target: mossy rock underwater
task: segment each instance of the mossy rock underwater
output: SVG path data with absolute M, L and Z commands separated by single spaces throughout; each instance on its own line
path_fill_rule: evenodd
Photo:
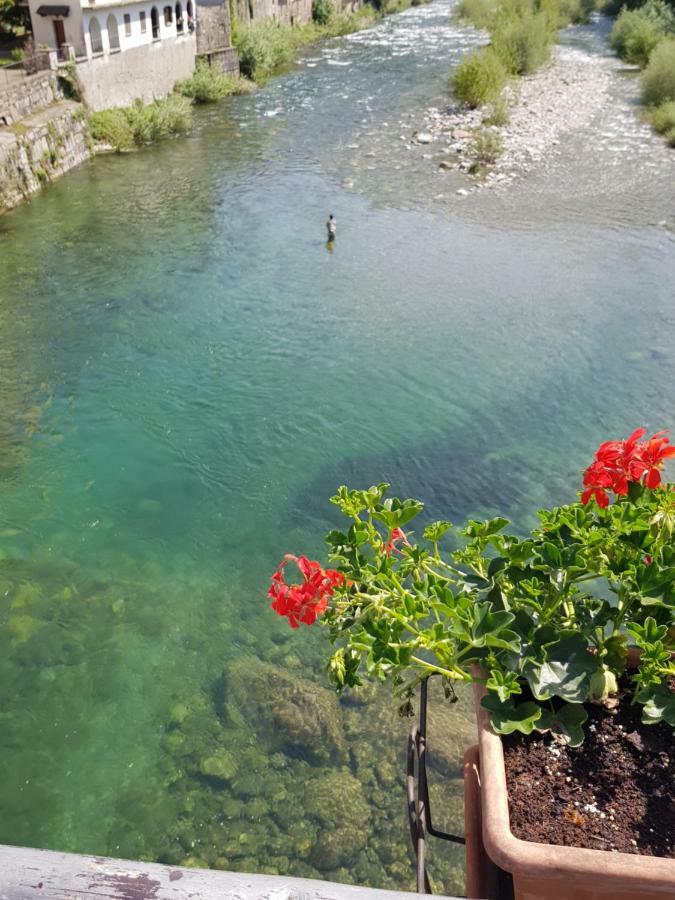
M 244 658 L 234 662 L 225 669 L 224 677 L 225 699 L 224 712 L 231 719 L 243 719 L 269 751 L 280 750 L 323 764 L 339 764 L 346 761 L 347 752 L 339 700 L 330 690 L 295 677 L 273 665 L 262 662 L 256 658 Z

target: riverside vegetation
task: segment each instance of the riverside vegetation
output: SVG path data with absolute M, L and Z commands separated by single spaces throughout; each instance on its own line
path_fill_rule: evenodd
M 198 61 L 194 74 L 188 79 L 176 83 L 174 95 L 146 104 L 139 99 L 131 107 L 109 109 L 93 113 L 89 119 L 91 137 L 97 143 L 111 147 L 118 152 L 127 151 L 171 135 L 183 133 L 189 129 L 192 119 L 191 105 L 220 101 L 228 96 L 250 92 L 256 86 L 264 85 L 272 76 L 281 72 L 291 64 L 299 47 L 318 40 L 349 34 L 373 24 L 380 17 L 401 11 L 412 5 L 418 5 L 425 0 L 377 0 L 363 5 L 358 11 L 347 13 L 337 12 L 331 0 L 313 0 L 312 22 L 290 25 L 281 25 L 273 21 L 253 22 L 242 26 L 232 16 L 233 28 L 232 39 L 239 55 L 241 79 L 225 73 L 202 60 Z
M 628 4 L 621 9 L 612 30 L 610 44 L 620 58 L 630 64 L 639 66 L 641 70 L 641 99 L 646 108 L 645 117 L 655 130 L 664 136 L 670 146 L 675 147 L 675 6 L 667 4 L 664 0 L 650 0 L 642 5 L 630 9 Z
M 314 0 L 312 8 L 312 22 L 284 26 L 273 21 L 251 22 L 245 25 L 239 23 L 233 18 L 233 43 L 238 51 L 241 74 L 262 86 L 274 75 L 282 71 L 291 64 L 299 47 L 317 40 L 346 35 L 370 26 L 383 16 L 402 11 L 412 5 L 419 5 L 427 0 L 374 0 L 361 6 L 356 12 L 339 12 L 330 0 Z
M 453 76 L 451 84 L 457 98 L 472 108 L 488 105 L 496 110 L 497 119 L 503 124 L 507 117 L 502 93 L 509 80 L 514 77 L 532 74 L 549 61 L 552 47 L 559 29 L 569 24 L 585 22 L 594 7 L 594 0 L 460 0 L 455 14 L 458 19 L 488 32 L 491 42 L 482 49 L 466 56 L 460 63 Z

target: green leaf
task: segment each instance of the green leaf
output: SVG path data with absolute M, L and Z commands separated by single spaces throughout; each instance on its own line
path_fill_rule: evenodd
M 542 715 L 535 727 L 541 732 L 549 730 L 560 738 L 565 743 L 572 747 L 580 746 L 584 739 L 584 732 L 581 726 L 587 721 L 588 715 L 582 704 L 574 704 L 566 703 L 559 709 L 554 711 L 542 710 Z
M 425 528 L 423 532 L 423 538 L 432 543 L 436 543 L 443 537 L 445 533 L 453 527 L 451 522 L 445 520 L 441 520 L 432 523 Z
M 657 724 L 663 721 L 675 729 L 675 695 L 666 684 L 661 683 L 655 687 L 642 690 L 637 695 L 638 702 L 643 703 L 642 723 L 647 724 Z
M 518 676 L 515 672 L 492 669 L 486 684 L 487 689 L 496 693 L 502 703 L 505 703 L 511 695 L 520 694 L 522 691 Z
M 552 568 L 559 569 L 562 564 L 562 556 L 560 550 L 552 543 L 548 542 L 544 542 L 540 551 L 541 556 L 545 563 Z
M 591 675 L 601 667 L 597 657 L 588 652 L 586 638 L 581 634 L 573 634 L 547 647 L 545 661 L 539 664 L 530 665 L 525 673 L 534 696 L 539 700 L 545 700 L 554 695 L 568 701 L 579 703 L 587 699 Z
M 401 501 L 397 498 L 389 498 L 381 504 L 377 504 L 373 510 L 373 516 L 376 520 L 381 522 L 390 532 L 396 528 L 401 528 L 417 516 L 423 510 L 423 504 L 417 500 L 408 499 Z
M 509 734 L 515 731 L 519 731 L 526 735 L 532 733 L 542 713 L 542 709 L 535 702 L 529 701 L 517 705 L 510 701 L 502 702 L 495 694 L 489 693 L 481 700 L 481 705 L 491 713 L 490 719 L 494 731 L 499 734 Z

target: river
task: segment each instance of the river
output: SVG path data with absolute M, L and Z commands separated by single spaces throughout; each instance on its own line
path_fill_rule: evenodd
M 347 699 L 331 709 L 349 745 L 322 758 L 280 745 L 278 716 L 259 694 L 261 682 L 287 696 L 301 680 L 321 687 L 327 647 L 318 631 L 292 632 L 268 610 L 265 594 L 270 573 L 286 551 L 321 554 L 321 535 L 336 522 L 328 499 L 337 485 L 391 481 L 398 494 L 423 499 L 430 517 L 505 514 L 524 527 L 539 505 L 572 499 L 593 448 L 606 437 L 675 425 L 675 155 L 636 120 L 636 79 L 611 60 L 613 103 L 582 133 L 567 135 L 550 160 L 507 189 L 457 196 L 462 176 L 444 173 L 407 139 L 425 107 L 447 104 L 447 73 L 480 35 L 450 23 L 448 0 L 436 0 L 357 34 L 308 49 L 293 70 L 257 93 L 199 111 L 191 134 L 130 155 L 98 157 L 0 221 L 0 771 L 0 842 L 99 854 L 359 881 L 378 887 L 411 887 L 402 780 L 404 723 L 387 697 Z M 461 829 L 461 782 L 451 760 L 432 788 L 438 825 Z M 434 847 L 433 876 L 448 892 L 462 890 L 461 851 Z M 605 54 L 603 23 L 566 32 L 564 40 L 586 53 Z M 464 703 L 451 739 L 456 756 L 471 737 Z M 336 215 L 339 235 L 332 250 L 323 243 L 327 213 Z

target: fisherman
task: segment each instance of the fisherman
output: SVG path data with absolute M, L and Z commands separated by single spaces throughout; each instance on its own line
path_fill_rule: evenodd
M 332 213 L 331 213 L 326 223 L 327 230 L 328 236 L 328 241 L 331 242 L 335 240 L 336 234 L 336 227 L 337 229 L 336 221 Z

